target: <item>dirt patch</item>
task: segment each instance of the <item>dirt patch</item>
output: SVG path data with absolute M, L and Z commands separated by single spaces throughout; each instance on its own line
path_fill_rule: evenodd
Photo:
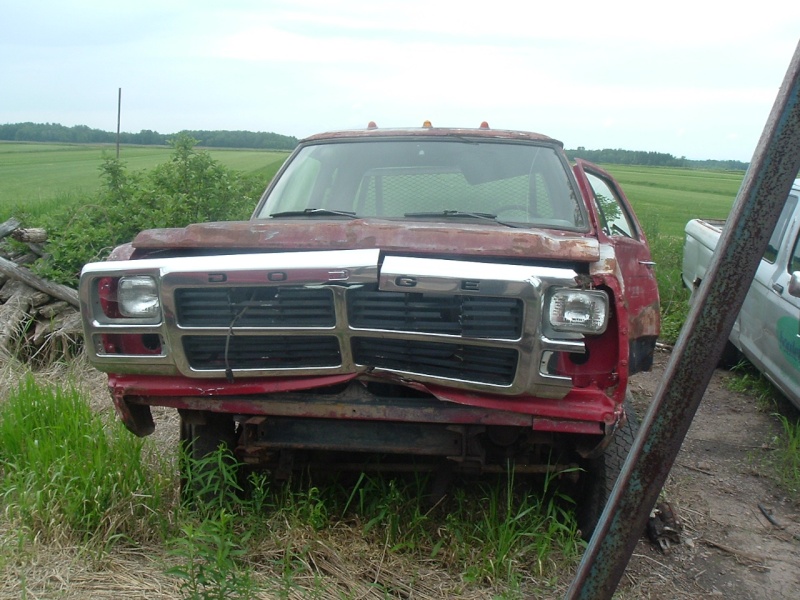
M 665 555 L 644 539 L 639 542 L 620 587 L 620 596 L 624 598 L 706 598 L 716 596 L 734 600 L 796 598 L 800 587 L 800 505 L 777 486 L 766 463 L 771 452 L 770 442 L 780 431 L 774 417 L 758 409 L 752 397 L 729 390 L 725 382 L 733 375 L 717 369 L 706 392 L 665 487 L 663 497 L 676 508 L 684 527 L 683 543 L 673 547 Z M 632 388 L 637 410 L 643 414 L 652 398 L 669 358 L 667 354 L 659 354 L 652 372 L 634 376 Z M 764 513 L 768 514 L 779 526 L 774 525 Z

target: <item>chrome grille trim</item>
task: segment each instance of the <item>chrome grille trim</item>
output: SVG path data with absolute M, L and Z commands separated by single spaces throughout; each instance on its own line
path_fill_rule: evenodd
M 161 354 L 150 356 L 105 355 L 95 342 L 89 349 L 93 364 L 103 371 L 181 375 L 199 378 L 225 377 L 224 358 L 218 356 L 227 336 L 233 336 L 237 359 L 228 364 L 236 376 L 305 376 L 342 373 L 385 373 L 403 379 L 511 396 L 524 393 L 549 398 L 561 398 L 572 388 L 569 379 L 549 375 L 541 365 L 547 352 L 584 352 L 580 335 L 557 336 L 543 330 L 541 310 L 550 287 L 574 287 L 577 274 L 571 269 L 390 256 L 381 258 L 378 250 L 354 250 L 157 259 L 90 264 L 85 268 L 81 283 L 81 302 L 87 340 L 109 333 L 156 333 L 164 340 Z M 155 325 L 103 317 L 91 281 L 104 276 L 116 277 L 133 273 L 151 275 L 159 281 L 163 321 Z M 382 327 L 380 311 L 365 318 L 353 314 L 353 306 L 362 300 L 379 309 L 383 293 L 393 306 L 387 311 L 392 320 Z M 311 363 L 299 355 L 283 363 L 273 355 L 284 341 L 301 348 L 307 341 Z M 423 360 L 415 366 L 414 350 L 437 354 L 434 367 Z M 216 353 L 198 361 L 202 348 L 193 342 L 205 339 Z M 199 312 L 188 316 L 184 302 L 188 298 L 200 299 Z M 479 364 L 481 352 L 497 364 L 485 372 Z M 483 322 L 489 318 L 497 318 L 497 331 L 487 331 Z M 292 298 L 310 302 L 303 308 L 282 301 Z M 242 308 L 254 314 L 235 318 Z M 204 315 L 205 306 L 215 314 Z M 265 345 L 260 356 L 258 343 Z

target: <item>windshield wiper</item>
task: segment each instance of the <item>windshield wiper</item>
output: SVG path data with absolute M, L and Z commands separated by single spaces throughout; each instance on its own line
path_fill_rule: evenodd
M 439 217 L 450 218 L 471 218 L 491 221 L 495 223 L 509 227 L 518 228 L 522 226 L 499 220 L 496 215 L 489 213 L 472 212 L 455 210 L 442 210 L 444 211 L 422 212 L 413 212 L 405 213 L 404 216 L 410 218 L 435 218 Z
M 289 211 L 280 212 L 269 215 L 271 218 L 294 217 L 319 216 L 341 216 L 354 219 L 359 218 L 355 212 L 334 210 L 319 208 L 307 208 L 303 210 Z

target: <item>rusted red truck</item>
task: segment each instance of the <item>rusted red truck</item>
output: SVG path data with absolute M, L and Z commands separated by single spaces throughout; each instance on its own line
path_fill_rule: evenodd
M 630 375 L 650 368 L 659 327 L 659 299 L 648 242 L 622 189 L 606 171 L 580 160 L 571 167 L 560 141 L 536 133 L 479 128 L 380 129 L 371 123 L 367 129 L 319 134 L 302 140 L 268 187 L 249 221 L 193 224 L 185 228 L 148 230 L 114 251 L 108 261 L 85 265 L 79 287 L 88 354 L 95 367 L 106 372 L 116 412 L 131 432 L 143 437 L 155 430 L 150 406 L 174 407 L 180 412 L 182 440 L 197 457 L 224 443 L 245 463 L 269 468 L 277 478 L 297 468 L 367 468 L 380 455 L 382 468 L 485 472 L 513 468 L 520 472 L 542 473 L 580 467 L 582 527 L 592 529 L 633 438 L 624 403 Z

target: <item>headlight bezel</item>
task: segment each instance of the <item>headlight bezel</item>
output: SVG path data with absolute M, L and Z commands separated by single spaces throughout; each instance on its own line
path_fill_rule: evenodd
M 106 275 L 95 278 L 92 285 L 93 290 L 94 319 L 99 323 L 111 324 L 156 325 L 162 322 L 162 305 L 158 278 L 151 274 L 129 274 L 120 276 Z

